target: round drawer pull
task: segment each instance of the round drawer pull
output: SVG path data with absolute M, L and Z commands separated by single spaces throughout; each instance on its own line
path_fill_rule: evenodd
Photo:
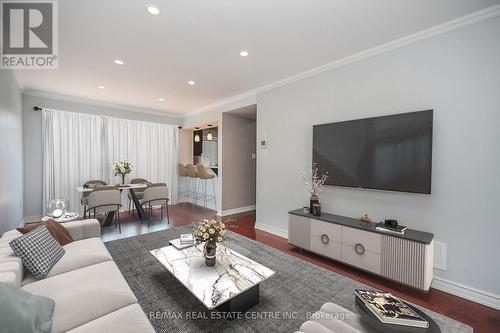
M 361 243 L 357 243 L 354 248 L 356 253 L 359 255 L 363 255 L 365 253 L 365 249 L 364 247 Z
M 321 236 L 321 240 L 323 244 L 327 244 L 329 243 L 329 239 L 328 235 L 324 234 Z

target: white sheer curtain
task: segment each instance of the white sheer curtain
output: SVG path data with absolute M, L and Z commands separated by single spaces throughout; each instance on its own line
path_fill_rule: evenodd
M 127 176 L 127 180 L 134 178 L 144 178 L 151 182 L 162 182 L 168 185 L 169 192 L 169 197 L 172 203 L 177 203 L 177 174 L 178 152 L 178 130 L 177 126 L 155 123 L 113 118 L 107 118 L 106 129 L 108 141 L 108 159 L 109 157 L 108 179 L 114 179 L 114 174 L 111 168 L 111 164 L 115 161 L 122 160 L 128 160 L 132 162 L 134 168 L 130 175 Z M 115 181 L 121 181 L 116 176 Z
M 111 168 L 113 162 L 117 160 L 129 160 L 134 165 L 134 169 L 127 179 L 138 178 L 144 178 L 153 182 L 166 182 L 169 188 L 171 202 L 176 203 L 177 197 L 178 130 L 177 126 L 146 122 L 112 118 L 94 115 L 54 110 L 44 108 L 42 118 L 43 176 L 43 201 L 44 213 L 48 201 L 54 198 L 62 198 L 69 201 L 71 210 L 82 212 L 80 201 L 81 194 L 76 191 L 76 187 L 82 185 L 86 180 L 97 179 L 103 180 L 109 184 L 114 184 L 122 180 L 115 176 Z
M 106 151 L 104 143 L 104 121 L 103 117 L 93 115 L 44 109 L 42 117 L 43 181 L 43 196 L 42 200 L 43 214 L 49 200 L 56 198 L 62 198 L 69 201 L 71 209 L 77 211 L 80 206 L 80 195 L 74 187 L 81 185 L 83 181 L 94 179 L 104 179 L 107 172 L 105 162 Z

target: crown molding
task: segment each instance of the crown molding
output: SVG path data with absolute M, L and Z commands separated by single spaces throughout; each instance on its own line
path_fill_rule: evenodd
M 21 92 L 24 93 L 22 94 L 33 96 L 63 101 L 96 106 L 118 110 L 131 112 L 143 114 L 148 114 L 163 117 L 173 118 L 177 119 L 181 119 L 183 115 L 165 112 L 149 109 L 129 106 L 105 102 L 82 98 L 71 96 L 52 93 L 45 91 L 28 89 Z
M 369 49 L 312 69 L 266 85 L 245 92 L 219 101 L 193 111 L 184 115 L 184 118 L 227 106 L 240 100 L 252 96 L 256 98 L 257 94 L 261 93 L 325 72 L 362 60 L 404 47 L 418 42 L 480 22 L 499 16 L 500 16 L 500 4 L 487 8 L 438 25 L 421 31 Z
M 183 118 L 196 115 L 211 111 L 218 108 L 222 108 L 232 106 L 235 108 L 237 108 L 252 104 L 256 104 L 257 89 L 254 89 L 219 101 L 205 106 L 183 115 Z M 234 106 L 235 103 L 248 99 L 246 105 L 242 105 Z M 229 110 L 224 110 L 227 111 Z

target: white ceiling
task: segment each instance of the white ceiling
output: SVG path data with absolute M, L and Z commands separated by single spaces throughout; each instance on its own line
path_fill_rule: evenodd
M 186 113 L 227 98 L 311 69 L 499 3 L 500 0 L 244 0 L 184 0 L 178 1 L 156 0 L 60 0 L 59 5 L 59 70 L 31 70 L 17 71 L 16 75 L 23 90 L 36 90 L 76 97 L 173 113 Z M 151 3 L 158 5 L 162 12 L 158 17 L 147 14 L 145 6 Z M 243 59 L 238 53 L 245 48 L 251 54 Z M 120 67 L 112 62 L 116 59 L 122 59 L 126 64 Z M 194 80 L 197 85 L 189 86 L 187 80 Z M 166 98 L 163 103 L 156 100 L 160 97 Z M 97 85 L 104 85 L 106 89 L 98 89 Z

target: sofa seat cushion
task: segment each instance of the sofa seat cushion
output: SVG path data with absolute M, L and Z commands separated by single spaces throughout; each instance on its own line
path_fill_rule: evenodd
M 55 301 L 55 307 L 51 332 L 62 332 L 75 328 L 126 306 L 137 303 L 137 300 L 113 260 L 74 270 L 22 286 L 23 289 L 33 294 L 48 297 Z
M 145 333 L 153 333 L 155 332 L 145 314 L 139 304 L 133 304 L 103 316 L 83 325 L 69 331 L 72 333 L 84 333 L 107 332 L 134 333 L 138 332 Z
M 63 247 L 66 252 L 64 256 L 53 266 L 47 277 L 51 277 L 77 269 L 107 261 L 111 261 L 112 258 L 100 238 L 87 238 L 67 244 Z M 29 272 L 22 283 L 24 285 L 38 281 Z

